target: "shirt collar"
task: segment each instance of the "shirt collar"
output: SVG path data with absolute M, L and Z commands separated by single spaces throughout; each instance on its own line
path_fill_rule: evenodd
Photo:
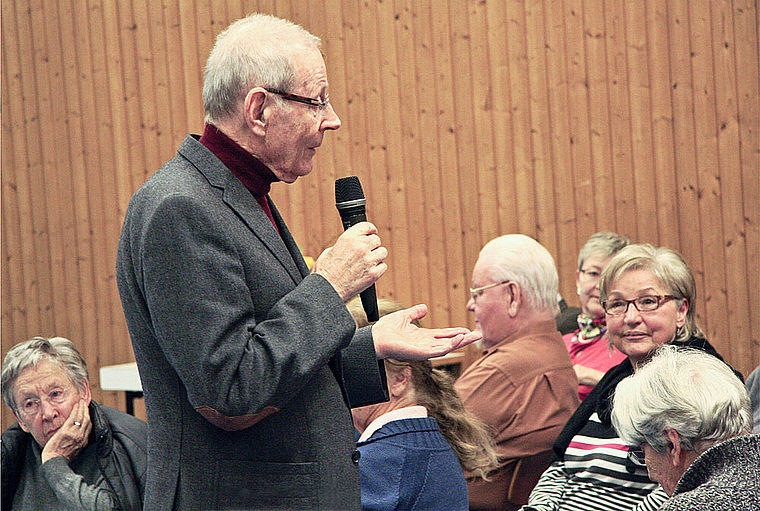
M 199 141 L 215 155 L 246 187 L 254 196 L 263 196 L 269 193 L 272 182 L 280 181 L 270 169 L 220 130 L 214 125 L 207 123 L 202 136 Z

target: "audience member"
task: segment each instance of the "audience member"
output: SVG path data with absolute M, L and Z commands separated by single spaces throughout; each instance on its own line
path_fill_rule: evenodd
M 36 337 L 12 348 L 5 357 L 2 368 L 2 397 L 19 422 L 2 433 L 2 503 L 4 509 L 36 511 L 74 510 L 95 511 L 105 510 L 142 511 L 147 467 L 147 425 L 139 419 L 95 402 L 91 398 L 88 370 L 85 361 L 72 342 L 61 337 L 47 338 Z
M 581 249 L 578 258 L 578 268 L 576 272 L 576 285 L 582 311 L 577 318 L 577 329 L 571 334 L 564 335 L 563 339 L 568 350 L 579 381 L 579 398 L 583 400 L 608 370 L 623 361 L 627 357 L 611 344 L 607 334 L 605 314 L 599 297 L 599 282 L 602 272 L 613 255 L 630 243 L 627 237 L 607 232 L 600 232 L 591 236 Z
M 358 442 L 362 510 L 387 511 L 422 509 L 455 511 L 468 509 L 468 494 L 463 468 L 484 477 L 496 466 L 497 457 L 491 436 L 484 426 L 471 414 L 465 410 L 453 387 L 453 377 L 443 369 L 433 368 L 431 362 L 387 359 L 385 365 L 390 401 L 352 409 L 354 424 L 361 435 Z M 356 299 L 349 303 L 349 309 L 360 327 L 368 326 L 366 315 Z M 401 305 L 390 300 L 380 299 L 378 305 L 380 317 L 404 309 Z
M 371 328 L 358 330 L 344 303 L 380 278 L 386 270 L 386 251 L 373 224 L 361 221 L 341 234 L 334 246 L 320 254 L 310 272 L 292 236 L 268 194 L 273 182 L 291 183 L 313 171 L 313 158 L 327 131 L 339 129 L 341 122 L 329 101 L 327 73 L 318 38 L 289 21 L 255 13 L 230 25 L 219 34 L 207 60 L 203 96 L 207 122 L 203 136 L 187 135 L 176 156 L 150 177 L 132 197 L 126 213 L 117 256 L 117 283 L 143 384 L 150 435 L 145 509 L 192 511 L 213 508 L 256 509 L 358 509 L 360 496 L 354 433 L 346 404 L 387 400 L 379 359 L 395 356 L 414 359 L 440 355 L 480 338 L 464 329 L 427 330 L 414 328 L 410 322 L 427 314 L 424 304 L 384 317 Z
M 760 435 L 751 435 L 752 421 L 749 398 L 745 387 L 726 364 L 699 350 L 662 346 L 651 360 L 618 384 L 614 399 L 612 422 L 621 439 L 633 448 L 630 454 L 645 463 L 651 479 L 658 482 L 671 498 L 661 507 L 661 511 L 689 511 L 701 509 L 728 511 L 757 511 L 760 507 Z
M 515 509 L 526 502 L 531 489 L 551 459 L 551 445 L 578 404 L 576 376 L 556 325 L 558 276 L 554 261 L 550 253 L 534 239 L 523 235 L 514 234 L 495 238 L 483 247 L 473 270 L 471 296 L 466 308 L 474 313 L 476 328 L 483 336 L 484 355 L 466 368 L 454 385 L 467 408 L 490 427 L 495 437 L 499 459 L 499 469 L 488 481 L 476 474 L 467 473 L 471 509 Z
M 665 343 L 699 348 L 722 360 L 703 335 L 695 320 L 696 286 L 693 275 L 680 255 L 668 248 L 656 248 L 650 245 L 629 245 L 618 252 L 603 271 L 599 288 L 611 342 L 628 358 L 608 371 L 574 413 L 554 444 L 556 460 L 541 477 L 524 509 L 535 511 L 562 510 L 578 511 L 592 508 L 616 511 L 636 509 L 654 511 L 667 499 L 667 495 L 647 475 L 646 470 L 629 460 L 627 444 L 618 437 L 610 421 L 611 397 L 618 383 L 650 358 L 656 348 Z

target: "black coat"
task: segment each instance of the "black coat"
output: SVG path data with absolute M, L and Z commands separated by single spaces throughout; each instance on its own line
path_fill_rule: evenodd
M 84 481 L 87 483 L 116 493 L 121 511 L 138 511 L 142 509 L 147 469 L 147 425 L 142 421 L 132 416 L 106 406 L 91 401 L 89 409 L 92 426 L 88 448 L 95 447 L 97 451 L 99 471 L 103 478 L 98 481 Z M 5 506 L 11 506 L 24 466 L 27 450 L 34 441 L 32 435 L 22 430 L 19 424 L 15 424 L 2 433 L 2 501 Z

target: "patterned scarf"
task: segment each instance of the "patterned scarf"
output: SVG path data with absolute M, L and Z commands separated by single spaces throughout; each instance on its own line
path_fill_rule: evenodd
M 593 318 L 589 315 L 585 313 L 580 313 L 577 319 L 579 329 L 575 332 L 577 340 L 582 343 L 587 343 L 597 338 L 606 332 L 606 321 L 604 316 L 600 318 Z

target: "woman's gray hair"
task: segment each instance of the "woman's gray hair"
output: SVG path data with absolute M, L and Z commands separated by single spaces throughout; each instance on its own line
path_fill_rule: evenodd
M 256 86 L 289 92 L 294 85 L 295 75 L 292 64 L 291 57 L 297 52 L 310 47 L 320 48 L 321 40 L 298 25 L 270 15 L 254 13 L 231 24 L 218 35 L 206 63 L 203 93 L 206 122 L 212 123 L 224 120 L 235 114 L 242 100 L 250 89 Z M 274 95 L 276 101 L 280 101 L 279 97 Z
M 704 334 L 696 323 L 696 305 L 697 293 L 695 279 L 683 258 L 676 251 L 663 247 L 655 247 L 649 244 L 633 244 L 627 246 L 614 255 L 602 273 L 599 286 L 601 302 L 605 301 L 612 286 L 623 273 L 633 270 L 645 270 L 649 272 L 663 284 L 669 294 L 674 296 L 681 301 L 685 300 L 687 304 L 687 310 L 684 326 L 677 331 L 675 340 L 683 341 L 695 336 L 704 337 Z
M 549 251 L 533 238 L 520 234 L 511 234 L 498 237 L 490 241 L 481 249 L 480 256 L 488 259 L 491 263 L 489 273 L 494 282 L 509 281 L 517 282 L 521 286 L 530 305 L 537 310 L 550 311 L 554 316 L 560 312 L 557 298 L 558 292 L 558 275 L 555 262 Z
M 605 258 L 612 256 L 631 243 L 631 240 L 626 236 L 610 232 L 599 232 L 591 235 L 579 252 L 578 263 L 578 270 L 583 269 L 583 265 L 588 257 L 596 254 L 600 254 Z
M 18 344 L 7 353 L 3 363 L 1 380 L 2 384 L 2 399 L 11 410 L 16 411 L 17 409 L 13 393 L 13 387 L 18 376 L 27 368 L 31 366 L 36 368 L 41 361 L 45 360 L 58 365 L 65 371 L 80 392 L 84 392 L 86 383 L 89 379 L 86 362 L 73 343 L 67 339 L 60 337 L 46 338 L 38 337 Z
M 750 400 L 744 385 L 726 363 L 703 351 L 691 348 L 680 348 L 673 345 L 662 345 L 651 360 L 617 385 L 614 396 L 612 422 L 620 438 L 628 445 L 635 447 L 647 442 L 656 452 L 663 452 L 669 444 L 665 429 L 672 429 L 678 432 L 682 450 L 702 452 L 714 444 L 752 432 L 752 418 Z

